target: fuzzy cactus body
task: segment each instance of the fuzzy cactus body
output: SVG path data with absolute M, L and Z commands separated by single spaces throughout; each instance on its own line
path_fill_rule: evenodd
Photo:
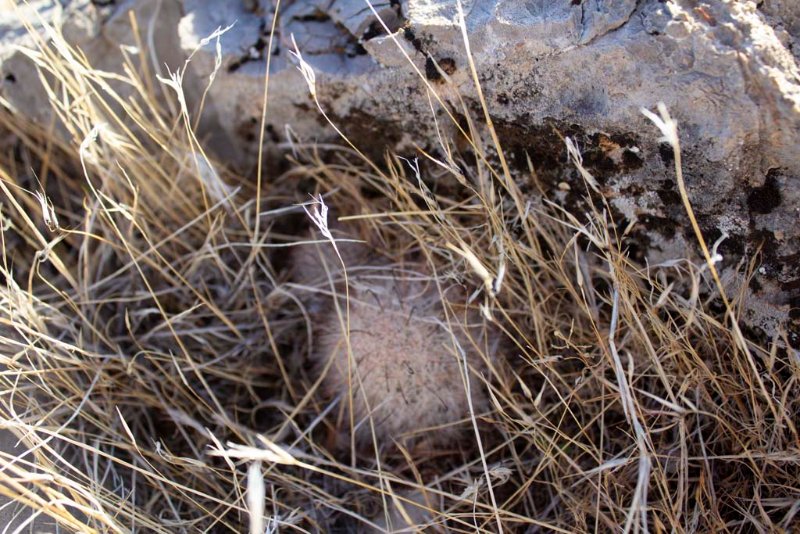
M 350 249 L 346 260 L 360 259 L 361 263 L 347 264 L 349 301 L 346 296 L 341 268 L 336 257 L 328 263 L 327 271 L 312 263 L 320 254 L 307 250 L 297 260 L 300 273 L 296 278 L 303 283 L 319 283 L 323 272 L 333 276 L 334 295 L 330 295 L 331 282 L 323 281 L 328 287 L 325 295 L 314 297 L 317 320 L 315 347 L 311 355 L 319 372 L 325 372 L 322 389 L 326 399 L 341 395 L 344 403 L 352 406 L 357 440 L 362 444 L 372 442 L 372 428 L 378 441 L 384 443 L 403 438 L 422 438 L 430 442 L 441 442 L 453 437 L 464 425 L 459 423 L 469 418 L 468 388 L 474 408 L 479 411 L 485 404 L 482 384 L 470 373 L 465 376 L 464 357 L 472 368 L 481 368 L 481 361 L 470 349 L 469 336 L 477 335 L 477 327 L 465 325 L 465 314 L 452 306 L 449 321 L 444 306 L 456 303 L 456 293 L 463 301 L 463 292 L 442 289 L 420 264 L 398 265 L 370 258 L 366 250 L 359 252 Z M 347 418 L 342 418 L 341 434 L 349 433 Z M 473 314 L 467 314 L 473 323 L 479 323 Z M 346 326 L 349 311 L 349 332 Z

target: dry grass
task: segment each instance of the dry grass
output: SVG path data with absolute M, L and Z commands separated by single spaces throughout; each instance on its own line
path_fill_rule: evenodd
M 714 268 L 693 256 L 646 268 L 627 259 L 627 237 L 587 177 L 585 211 L 571 214 L 537 188 L 534 167 L 512 176 L 489 125 L 475 117 L 467 134 L 473 163 L 467 164 L 446 140 L 435 155 L 420 152 L 418 164 L 392 155 L 382 162 L 364 161 L 352 146 L 324 153 L 298 145 L 291 169 L 281 176 L 238 177 L 206 158 L 191 126 L 195 111 L 179 105 L 180 86 L 150 83 L 142 55 L 131 56 L 123 77 L 111 81 L 55 37 L 32 52 L 53 92 L 51 104 L 67 140 L 3 111 L 0 122 L 17 140 L 0 154 L 3 286 L 0 290 L 2 422 L 28 447 L 25 454 L 0 453 L 0 492 L 58 519 L 67 530 L 101 532 L 367 531 L 410 522 L 449 532 L 793 531 L 800 508 L 799 363 L 779 342 L 760 344 L 747 340 L 732 320 L 747 304 L 745 295 L 729 295 L 721 308 Z M 309 360 L 317 326 L 286 261 L 286 247 L 303 246 L 311 223 L 299 204 L 321 191 L 332 216 L 347 220 L 387 258 L 423 264 L 436 284 L 462 286 L 463 300 L 442 306 L 442 322 L 454 326 L 477 316 L 496 333 L 497 344 L 474 341 L 453 359 L 469 354 L 485 363 L 459 361 L 489 402 L 472 406 L 467 417 L 454 423 L 461 438 L 433 448 L 372 435 L 371 446 L 342 454 L 330 447 L 330 435 L 353 426 L 335 402 L 319 395 L 319 379 Z M 350 286 L 333 272 L 316 289 Z M 338 321 L 349 330 L 348 298 Z

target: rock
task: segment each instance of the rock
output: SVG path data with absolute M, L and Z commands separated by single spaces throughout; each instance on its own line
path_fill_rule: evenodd
M 800 177 L 800 71 L 789 49 L 797 32 L 796 2 L 765 2 L 760 13 L 754 4 L 713 1 L 645 2 L 476 0 L 463 2 L 472 55 L 503 147 L 522 177 L 528 154 L 548 189 L 555 194 L 564 177 L 580 186 L 578 175 L 569 168 L 562 141 L 555 131 L 575 138 L 622 227 L 634 222 L 635 259 L 656 263 L 698 250 L 677 190 L 671 153 L 658 141 L 659 134 L 639 110 L 663 101 L 679 123 L 686 179 L 694 208 L 708 244 L 727 234 L 719 247 L 727 277 L 742 259 L 760 253 L 761 267 L 752 283 L 746 318 L 750 325 L 776 335 L 800 303 L 800 231 L 797 224 Z M 325 141 L 336 137 L 315 108 L 302 77 L 288 57 L 293 34 L 302 55 L 315 71 L 317 96 L 323 109 L 356 145 L 376 157 L 411 140 L 435 148 L 438 143 L 427 94 L 435 92 L 457 115 L 462 111 L 454 95 L 461 94 L 474 117 L 482 115 L 466 58 L 454 2 L 447 0 L 412 0 L 389 4 L 388 34 L 362 0 L 293 3 L 281 14 L 272 54 L 268 130 L 278 142 L 288 126 L 300 140 Z M 258 17 L 231 4 L 225 15 L 201 2 L 186 1 L 187 16 L 181 23 L 181 42 L 187 52 L 215 28 L 239 20 L 239 28 L 223 38 L 223 75 L 210 92 L 229 133 L 244 144 L 238 161 L 253 161 L 262 100 L 265 60 L 262 50 L 256 58 L 249 48 L 266 39 L 273 14 Z M 196 56 L 193 65 L 202 78 L 214 68 L 211 49 Z M 582 187 L 573 186 L 563 201 L 575 208 Z M 800 347 L 797 322 L 789 341 Z M 378 13 L 387 13 L 386 4 L 374 4 Z M 774 29 L 765 22 L 765 13 L 779 26 Z M 438 105 L 439 124 L 447 124 Z
M 185 57 L 179 46 L 175 30 L 182 14 L 181 5 L 173 1 L 145 0 L 141 1 L 129 0 L 103 7 L 88 0 L 75 0 L 64 2 L 41 0 L 19 5 L 12 0 L 0 0 L 0 105 L 5 101 L 14 111 L 48 128 L 52 119 L 51 108 L 40 80 L 40 74 L 28 56 L 19 47 L 36 50 L 38 44 L 52 42 L 46 26 L 61 32 L 68 43 L 82 52 L 95 69 L 121 73 L 124 59 L 123 48 L 134 63 L 140 59 L 139 42 L 152 43 L 153 52 L 150 58 L 140 58 L 148 63 L 152 71 L 167 77 L 165 64 L 174 71 L 184 63 Z M 134 93 L 130 86 L 110 80 L 110 84 L 123 98 Z M 139 39 L 134 35 L 129 13 L 133 9 L 140 31 Z M 184 84 L 190 95 L 197 83 L 191 76 Z M 40 39 L 34 39 L 25 29 L 26 24 L 35 30 Z M 112 104 L 112 108 L 118 111 L 119 107 Z
M 21 115 L 41 124 L 47 124 L 51 116 L 46 93 L 39 80 L 39 74 L 28 57 L 16 48 L 20 46 L 35 48 L 35 43 L 26 30 L 25 23 L 34 24 L 44 33 L 37 16 L 46 21 L 52 21 L 61 15 L 56 3 L 43 1 L 15 7 L 16 2 L 12 0 L 1 0 L 0 8 L 0 104 L 8 106 Z M 85 27 L 87 35 L 92 32 Z
M 759 8 L 762 12 L 780 40 L 788 49 L 792 51 L 796 59 L 800 57 L 800 3 L 793 0 L 765 0 L 759 4 Z
M 775 337 L 789 324 L 789 343 L 800 349 L 800 234 L 798 196 L 800 189 L 800 72 L 797 65 L 798 1 L 766 0 L 760 3 L 713 0 L 557 0 L 462 0 L 473 61 L 503 148 L 524 186 L 529 155 L 546 192 L 579 213 L 583 185 L 568 161 L 561 136 L 574 137 L 622 229 L 632 224 L 629 242 L 633 259 L 652 264 L 699 252 L 678 193 L 670 151 L 658 142 L 660 134 L 639 111 L 663 101 L 679 123 L 688 191 L 706 240 L 710 243 L 727 234 L 718 251 L 725 257 L 720 266 L 728 278 L 741 262 L 759 255 L 760 267 L 750 287 L 745 321 Z M 155 35 L 168 41 L 178 35 L 180 47 L 157 47 L 156 55 L 180 51 L 184 58 L 199 47 L 190 64 L 202 88 L 216 67 L 215 43 L 201 44 L 216 28 L 236 25 L 221 37 L 221 63 L 208 99 L 208 132 L 223 132 L 217 153 L 229 164 L 246 171 L 255 164 L 267 63 L 270 59 L 266 159 L 274 162 L 288 136 L 307 142 L 336 140 L 337 135 L 321 115 L 291 55 L 295 43 L 315 74 L 315 89 L 322 110 L 369 157 L 381 158 L 385 150 L 407 150 L 411 141 L 436 151 L 439 142 L 428 94 L 445 135 L 455 136 L 456 129 L 442 111 L 446 107 L 459 119 L 463 117 L 459 94 L 473 118 L 482 117 L 453 0 L 375 0 L 370 8 L 366 0 L 283 1 L 273 43 L 268 45 L 275 3 L 261 0 L 222 3 L 205 0 L 160 3 L 184 12 L 178 25 L 174 15 L 157 17 Z M 111 19 L 124 20 L 124 3 L 99 19 L 101 37 L 91 37 L 97 26 L 86 25 L 89 41 L 116 39 L 105 28 Z M 76 1 L 65 3 L 88 14 L 95 8 Z M 16 95 L 8 100 L 20 106 L 26 95 Z

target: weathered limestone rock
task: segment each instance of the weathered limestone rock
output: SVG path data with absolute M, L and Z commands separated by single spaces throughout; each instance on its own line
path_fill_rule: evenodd
M 529 155 L 545 188 L 556 194 L 559 181 L 571 182 L 573 191 L 560 197 L 567 206 L 578 206 L 580 179 L 568 163 L 559 133 L 575 138 L 622 228 L 632 222 L 631 255 L 652 264 L 698 250 L 677 192 L 670 151 L 658 142 L 659 133 L 639 111 L 663 100 L 679 123 L 687 186 L 704 235 L 710 243 L 727 234 L 719 249 L 728 275 L 743 260 L 760 253 L 761 266 L 751 285 L 746 322 L 773 335 L 788 331 L 789 343 L 800 349 L 800 113 L 800 71 L 797 64 L 800 3 L 788 0 L 765 0 L 761 3 L 714 0 L 461 0 L 472 54 L 504 150 L 523 181 Z M 316 74 L 316 92 L 322 108 L 356 145 L 378 158 L 387 149 L 404 149 L 412 141 L 435 150 L 439 144 L 428 96 L 435 93 L 434 108 L 440 126 L 447 124 L 443 104 L 459 117 L 463 112 L 456 95 L 461 95 L 473 117 L 481 115 L 453 0 L 375 0 L 371 5 L 365 0 L 283 0 L 271 48 L 268 42 L 275 4 L 264 0 L 222 3 L 208 0 L 163 0 L 159 5 L 182 11 L 183 18 L 157 17 L 155 36 L 178 37 L 185 57 L 218 27 L 235 26 L 221 37 L 222 63 L 210 92 L 208 109 L 233 145 L 220 154 L 227 162 L 245 169 L 256 159 L 267 57 L 271 58 L 267 134 L 272 158 L 289 131 L 302 141 L 328 141 L 337 137 L 321 117 L 291 54 L 293 40 Z M 215 69 L 216 54 L 213 41 L 193 56 L 191 68 L 202 84 Z M 129 4 L 108 8 L 95 37 L 87 30 L 88 42 L 109 38 L 108 21 L 123 16 Z M 83 2 L 68 2 L 86 13 L 95 8 Z M 16 105 L 25 95 L 13 98 L 1 87 L 0 93 Z M 174 68 L 183 60 L 160 58 Z
M 800 58 L 800 3 L 793 0 L 764 0 L 759 4 L 759 8 L 764 14 L 780 40 L 788 49 L 792 51 L 796 58 Z
M 122 72 L 123 46 L 128 55 L 135 58 L 141 53 L 137 46 L 137 42 L 150 43 L 153 49 L 151 57 L 147 58 L 153 71 L 166 77 L 165 64 L 174 69 L 186 59 L 179 45 L 175 29 L 182 15 L 181 4 L 170 0 L 126 0 L 116 5 L 84 0 L 57 2 L 46 0 L 35 0 L 25 4 L 9 0 L 0 0 L 0 103 L 7 102 L 13 110 L 45 126 L 49 125 L 52 115 L 45 91 L 40 82 L 40 73 L 26 54 L 20 51 L 19 46 L 36 50 L 37 41 L 26 31 L 26 25 L 35 29 L 43 41 L 49 40 L 45 25 L 59 29 L 70 44 L 81 49 L 93 67 L 99 70 Z M 133 9 L 140 31 L 139 41 L 134 36 L 129 13 Z M 111 80 L 111 85 L 123 95 L 129 94 L 131 89 Z M 187 82 L 187 90 L 192 85 Z
M 552 191 L 569 170 L 562 144 L 554 129 L 577 138 L 591 171 L 596 175 L 623 225 L 636 220 L 633 240 L 638 258 L 653 263 L 681 256 L 697 247 L 677 192 L 671 156 L 639 109 L 664 101 L 679 122 L 688 188 L 707 241 L 728 235 L 719 248 L 728 272 L 760 250 L 762 265 L 752 284 L 747 321 L 775 335 L 794 317 L 789 341 L 800 347 L 800 153 L 800 71 L 790 50 L 798 31 L 798 3 L 775 0 L 760 6 L 777 24 L 773 30 L 753 3 L 710 1 L 567 1 L 473 0 L 463 2 L 472 53 L 503 147 L 518 168 L 524 168 L 526 152 Z M 316 74 L 316 90 L 323 108 L 356 144 L 379 156 L 384 149 L 397 149 L 410 140 L 437 146 L 427 91 L 434 91 L 456 112 L 460 111 L 455 95 L 462 94 L 474 115 L 480 116 L 475 90 L 470 76 L 455 3 L 449 0 L 414 0 L 369 6 L 365 0 L 294 2 L 280 14 L 271 63 L 269 129 L 278 141 L 288 125 L 301 140 L 327 140 L 332 136 L 309 98 L 305 83 L 290 60 L 291 34 Z M 245 161 L 253 157 L 263 90 L 265 42 L 273 12 L 254 14 L 232 5 L 227 15 L 209 9 L 204 2 L 186 1 L 187 16 L 181 23 L 181 41 L 187 52 L 216 27 L 240 20 L 239 28 L 223 38 L 224 74 L 212 92 L 225 128 L 243 142 Z M 193 62 L 201 77 L 213 69 L 211 50 Z M 384 28 L 375 11 L 386 20 Z

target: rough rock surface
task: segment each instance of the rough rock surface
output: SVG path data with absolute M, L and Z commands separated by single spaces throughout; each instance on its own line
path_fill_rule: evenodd
M 19 47 L 36 49 L 36 42 L 25 29 L 26 24 L 38 29 L 43 39 L 47 39 L 45 24 L 59 28 L 68 41 L 82 50 L 95 69 L 120 72 L 123 59 L 122 47 L 126 47 L 127 55 L 135 57 L 139 53 L 128 13 L 133 8 L 140 28 L 140 41 L 151 44 L 154 50 L 151 57 L 152 69 L 164 76 L 165 63 L 173 69 L 185 60 L 174 29 L 182 16 L 181 4 L 171 1 L 143 0 L 128 0 L 103 7 L 96 6 L 90 0 L 77 0 L 66 2 L 54 2 L 46 0 L 36 0 L 16 6 L 14 0 L 0 0 L 0 97 L 11 105 L 12 109 L 45 125 L 49 123 L 51 116 L 46 94 L 39 80 L 40 75 L 26 54 L 20 51 Z M 116 84 L 115 88 L 125 94 L 123 86 Z
M 800 3 L 793 0 L 765 0 L 759 3 L 709 0 L 462 0 L 472 54 L 502 146 L 522 178 L 527 155 L 554 197 L 561 181 L 580 185 L 578 175 L 569 168 L 560 135 L 574 136 L 623 228 L 633 223 L 632 255 L 652 263 L 680 257 L 697 248 L 677 192 L 671 155 L 658 141 L 659 134 L 639 111 L 663 100 L 679 123 L 688 190 L 707 241 L 728 234 L 719 247 L 727 273 L 759 252 L 761 265 L 752 282 L 747 319 L 750 325 L 786 335 L 795 348 L 800 347 L 800 81 L 797 59 L 800 24 Z M 291 54 L 292 38 L 316 74 L 316 91 L 322 108 L 355 144 L 378 158 L 385 149 L 405 149 L 411 141 L 435 149 L 438 143 L 432 112 L 444 126 L 443 105 L 461 115 L 460 94 L 474 118 L 481 115 L 466 56 L 454 0 L 374 0 L 371 5 L 365 0 L 283 0 L 273 43 L 268 45 L 275 4 L 261 0 L 223 3 L 206 0 L 161 1 L 156 4 L 181 11 L 183 17 L 158 17 L 156 36 L 179 37 L 180 47 L 156 45 L 156 53 L 193 52 L 216 28 L 236 24 L 221 39 L 222 64 L 209 94 L 210 110 L 233 145 L 220 154 L 231 164 L 245 166 L 255 161 L 267 58 L 271 60 L 267 140 L 278 148 L 289 130 L 302 141 L 328 141 L 336 136 L 321 117 Z M 100 39 L 122 40 L 105 28 L 114 20 L 123 20 L 129 2 L 107 8 L 85 34 L 86 47 Z M 199 80 L 206 80 L 216 67 L 213 40 L 194 56 L 191 65 Z M 23 69 L 6 60 L 2 76 L 22 76 Z M 99 12 L 85 2 L 70 2 L 82 13 Z M 0 93 L 15 105 L 25 98 L 11 95 L 3 86 Z M 576 192 L 561 195 L 567 205 L 578 201 Z
M 795 58 L 800 58 L 800 3 L 795 0 L 764 0 L 759 3 L 759 8 L 764 14 L 778 37 L 785 46 L 794 53 Z

